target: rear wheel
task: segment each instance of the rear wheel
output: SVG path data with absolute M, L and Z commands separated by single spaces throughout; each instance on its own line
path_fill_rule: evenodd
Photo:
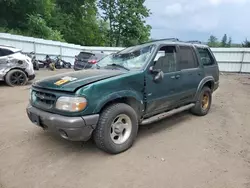
M 123 152 L 131 147 L 137 135 L 138 127 L 138 123 L 137 116 L 133 108 L 126 104 L 120 103 L 109 106 L 101 114 L 97 127 L 93 135 L 95 143 L 96 143 L 97 147 L 109 153 L 115 154 Z
M 201 91 L 199 95 L 198 99 L 195 105 L 191 110 L 192 113 L 199 116 L 205 116 L 209 111 L 211 106 L 212 100 L 212 95 L 211 90 L 210 88 L 205 86 Z
M 19 86 L 26 85 L 28 81 L 28 79 L 26 73 L 23 71 L 18 69 L 14 69 L 14 70 L 9 71 L 6 76 L 5 79 L 5 81 L 8 85 L 13 87 L 14 86 Z

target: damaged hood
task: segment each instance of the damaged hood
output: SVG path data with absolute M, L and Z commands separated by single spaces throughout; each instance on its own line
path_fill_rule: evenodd
M 33 84 L 34 87 L 63 91 L 66 91 L 73 92 L 78 88 L 89 84 L 94 82 L 113 77 L 125 74 L 125 72 L 116 70 L 112 70 L 88 69 L 89 70 L 84 70 L 73 72 L 68 73 L 60 74 L 38 81 Z

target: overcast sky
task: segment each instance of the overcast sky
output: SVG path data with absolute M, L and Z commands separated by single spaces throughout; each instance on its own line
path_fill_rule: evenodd
M 160 38 L 177 37 L 183 40 L 198 40 L 207 41 L 208 37 L 212 34 L 221 40 L 224 33 L 232 36 L 233 42 L 242 42 L 246 37 L 250 39 L 250 0 L 146 0 L 146 6 L 150 9 L 152 14 L 147 20 L 148 24 L 152 25 L 151 38 Z

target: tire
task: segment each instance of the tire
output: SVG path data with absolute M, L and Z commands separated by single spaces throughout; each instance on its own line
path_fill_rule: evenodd
M 108 153 L 113 154 L 117 154 L 125 151 L 132 146 L 137 135 L 138 129 L 138 122 L 137 115 L 133 108 L 126 104 L 122 103 L 118 103 L 108 107 L 101 113 L 99 121 L 97 126 L 93 134 L 94 140 L 98 148 Z
M 197 101 L 195 105 L 191 110 L 191 114 L 192 113 L 195 115 L 199 116 L 203 116 L 207 115 L 210 109 L 212 101 L 212 93 L 210 88 L 205 86 L 206 87 L 203 87 L 200 93 Z M 204 99 L 205 95 L 208 99 L 208 101 L 207 101 Z
M 5 77 L 5 81 L 7 84 L 8 85 L 12 87 L 17 86 L 22 86 L 27 84 L 28 80 L 28 78 L 25 72 L 21 70 L 17 69 L 12 69 L 14 70 L 10 70 Z

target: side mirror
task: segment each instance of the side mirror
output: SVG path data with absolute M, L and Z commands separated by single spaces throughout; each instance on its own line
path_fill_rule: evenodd
M 157 73 L 154 78 L 154 82 L 158 83 L 158 82 L 162 81 L 164 77 L 164 73 L 161 71 Z
M 152 65 L 149 69 L 150 72 L 153 76 L 153 81 L 157 83 L 159 83 L 162 79 L 163 81 L 164 75 L 163 71 L 159 70 L 161 69 L 154 69 L 154 68 Z

